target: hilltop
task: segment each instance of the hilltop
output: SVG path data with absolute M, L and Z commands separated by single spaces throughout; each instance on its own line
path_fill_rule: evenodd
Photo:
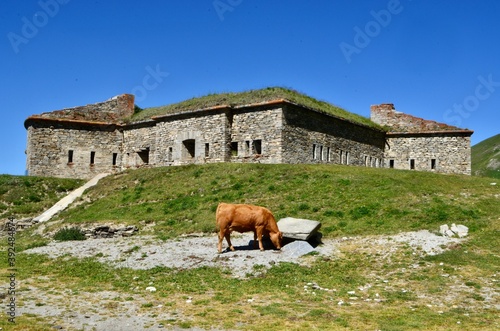
M 497 178 L 500 178 L 500 133 L 483 141 L 471 147 L 472 169 L 472 175 L 481 176 L 485 176 Z

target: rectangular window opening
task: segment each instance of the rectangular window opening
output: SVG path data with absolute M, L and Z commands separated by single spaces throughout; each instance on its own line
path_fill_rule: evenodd
M 209 144 L 210 143 L 205 143 L 205 157 L 208 158 L 210 153 Z
M 331 159 L 331 153 L 330 155 L 331 151 L 331 148 L 329 147 L 327 147 L 326 152 L 326 158 L 327 162 L 330 162 L 331 161 L 330 157 Z
M 117 153 L 113 153 L 112 158 L 112 165 L 115 166 L 117 165 L 117 158 L 118 154 Z
M 69 150 L 68 153 L 68 163 L 72 164 L 73 162 L 73 150 Z
M 390 161 L 389 159 L 389 168 L 394 168 L 395 164 L 395 162 L 392 158 Z
M 413 170 L 415 169 L 415 161 L 414 159 L 410 159 L 410 169 Z
M 91 151 L 90 158 L 90 164 L 93 165 L 94 165 L 95 161 L 95 151 Z
M 436 169 L 436 159 L 431 159 L 431 169 L 434 170 Z
M 262 140 L 258 139 L 259 140 L 253 140 L 253 150 L 254 154 L 258 154 L 258 155 L 262 154 Z
M 231 142 L 231 155 L 234 156 L 238 156 L 238 142 Z
M 173 161 L 173 147 L 168 147 L 167 156 L 167 161 L 169 162 Z

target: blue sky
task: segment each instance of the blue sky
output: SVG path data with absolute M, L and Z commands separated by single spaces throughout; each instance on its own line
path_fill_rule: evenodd
M 416 116 L 474 130 L 473 145 L 500 132 L 500 1 L 431 0 L 377 0 L 369 1 L 337 0 L 146 0 L 142 1 L 114 0 L 4 0 L 0 6 L 0 52 L 1 56 L 0 99 L 2 105 L 0 174 L 25 174 L 26 131 L 23 124 L 28 115 L 104 101 L 121 93 L 136 93 L 136 103 L 143 108 L 168 104 L 211 93 L 237 91 L 274 86 L 288 87 L 368 117 L 371 104 L 394 103 L 397 110 Z

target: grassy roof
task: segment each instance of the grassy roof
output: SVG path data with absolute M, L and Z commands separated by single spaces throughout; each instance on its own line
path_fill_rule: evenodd
M 293 90 L 279 87 L 270 87 L 265 89 L 252 90 L 235 93 L 231 92 L 227 93 L 209 94 L 205 96 L 192 98 L 178 103 L 158 107 L 148 108 L 136 113 L 131 119 L 132 122 L 141 121 L 148 119 L 154 116 L 164 115 L 207 108 L 224 105 L 235 107 L 250 104 L 260 103 L 280 99 L 285 99 L 291 102 L 353 122 L 380 129 L 378 125 L 367 118 L 350 112 L 326 102 L 318 100 Z

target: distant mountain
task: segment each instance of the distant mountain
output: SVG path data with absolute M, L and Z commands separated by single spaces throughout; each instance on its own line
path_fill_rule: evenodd
M 481 176 L 485 176 L 489 177 L 500 178 L 500 134 L 498 134 L 481 142 L 471 147 L 472 167 L 472 175 Z

